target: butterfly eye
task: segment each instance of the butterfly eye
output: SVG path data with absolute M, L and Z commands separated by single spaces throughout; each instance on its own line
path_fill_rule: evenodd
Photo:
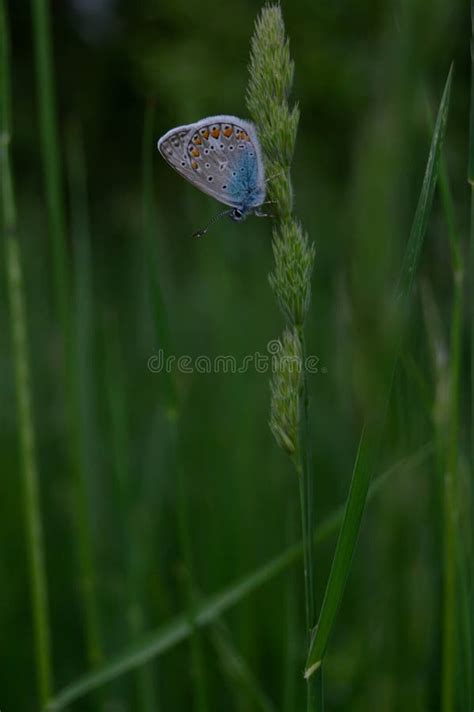
M 232 211 L 230 216 L 232 220 L 237 221 L 237 222 L 242 220 L 243 219 L 243 215 L 242 211 L 236 208 L 235 207 Z

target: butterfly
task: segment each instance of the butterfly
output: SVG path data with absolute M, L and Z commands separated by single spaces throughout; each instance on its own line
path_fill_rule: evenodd
M 251 212 L 264 217 L 260 209 L 265 201 L 265 174 L 260 145 L 255 126 L 249 122 L 230 115 L 220 115 L 205 118 L 195 123 L 174 128 L 163 135 L 158 141 L 158 150 L 169 165 L 196 187 L 231 208 L 216 216 L 206 227 L 194 234 L 201 237 L 213 222 L 226 214 L 234 221 L 243 221 Z

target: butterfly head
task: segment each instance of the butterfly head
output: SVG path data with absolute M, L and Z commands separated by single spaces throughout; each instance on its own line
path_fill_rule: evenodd
M 232 220 L 236 222 L 240 222 L 244 220 L 247 215 L 245 212 L 237 208 L 233 208 L 230 212 L 229 216 Z

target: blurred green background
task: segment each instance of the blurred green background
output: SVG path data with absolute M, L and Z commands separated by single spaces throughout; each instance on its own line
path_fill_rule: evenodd
M 221 112 L 244 117 L 249 43 L 260 4 L 242 0 L 224 6 L 208 1 L 54 0 L 51 5 L 62 171 L 68 218 L 68 257 L 73 279 L 77 417 L 99 599 L 99 626 L 106 658 L 126 649 L 130 641 L 186 609 L 189 574 L 179 522 L 186 503 L 197 597 L 205 597 L 253 570 L 299 538 L 298 487 L 290 461 L 275 445 L 268 426 L 268 375 L 251 368 L 245 373 L 151 374 L 146 362 L 163 347 L 176 356 L 265 354 L 268 342 L 280 335 L 281 320 L 266 278 L 272 267 L 271 221 L 251 218 L 241 225 L 222 220 L 201 241 L 190 238 L 219 208 L 168 168 L 156 150 L 156 139 L 171 127 Z M 307 325 L 309 352 L 320 358 L 321 371 L 310 378 L 316 512 L 318 521 L 345 500 L 363 419 L 376 400 L 387 341 L 384 316 L 394 287 L 421 184 L 430 141 L 429 106 L 434 115 L 450 64 L 454 59 L 455 73 L 445 151 L 461 236 L 468 227 L 467 142 L 469 99 L 469 6 L 459 0 L 364 0 L 328 3 L 297 0 L 281 3 L 296 68 L 294 94 L 302 113 L 293 171 L 296 209 L 317 250 L 312 307 Z M 367 510 L 354 564 L 326 664 L 326 705 L 331 712 L 439 710 L 441 560 L 439 479 L 433 457 L 417 468 L 400 466 Z M 56 688 L 61 688 L 88 670 L 75 538 L 75 492 L 68 449 L 68 405 L 41 165 L 30 3 L 8 2 L 12 38 L 13 156 L 27 297 L 33 389 L 46 550 Z M 209 710 L 297 710 L 303 706 L 304 609 L 301 561 L 225 614 L 225 654 L 208 628 L 200 635 Z M 1 556 L 0 628 L 3 634 L 0 703 L 3 711 L 37 709 L 13 373 L 4 270 L 0 270 L 0 364 Z M 379 472 L 433 441 L 436 382 L 430 351 L 430 335 L 417 290 L 392 401 Z M 449 338 L 452 274 L 445 219 L 436 199 L 420 270 L 425 294 L 439 317 L 441 343 Z M 146 683 L 152 710 L 196 710 L 189 640 L 148 665 Z M 70 706 L 72 712 L 141 710 L 136 677 L 131 673 Z M 229 651 L 239 652 L 254 676 L 263 700 L 257 701 L 229 670 Z M 316 582 L 320 601 L 329 570 L 335 539 L 316 550 Z M 154 171 L 152 230 L 144 202 L 144 154 Z M 153 139 L 144 143 L 145 112 L 153 124 Z M 163 300 L 157 327 L 157 284 Z M 83 194 L 81 149 L 88 188 Z M 136 600 L 130 612 L 130 585 Z

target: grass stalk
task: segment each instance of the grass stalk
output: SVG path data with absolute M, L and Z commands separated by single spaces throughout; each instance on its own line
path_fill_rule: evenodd
M 68 273 L 65 267 L 67 261 L 65 236 L 66 226 L 60 166 L 60 159 L 56 113 L 50 18 L 48 0 L 31 0 L 32 19 L 39 112 L 40 141 L 46 190 L 47 209 L 53 257 L 53 273 L 58 310 L 63 332 L 65 332 L 69 321 Z
M 56 306 L 61 327 L 66 408 L 68 454 L 74 490 L 75 526 L 80 585 L 85 624 L 85 635 L 88 660 L 91 665 L 99 664 L 102 659 L 102 643 L 99 620 L 91 525 L 87 499 L 87 487 L 84 454 L 82 449 L 77 374 L 76 352 L 74 342 L 74 325 L 70 300 L 70 273 L 66 251 L 66 226 L 60 164 L 59 135 L 56 114 L 50 19 L 48 0 L 31 0 L 39 114 L 40 138 L 49 228 L 53 257 L 53 272 Z
M 432 357 L 435 385 L 435 395 L 433 407 L 433 418 L 436 441 L 437 465 L 439 476 L 441 512 L 443 578 L 442 582 L 441 667 L 441 709 L 445 712 L 452 712 L 455 708 L 456 691 L 455 691 L 457 615 L 456 609 L 457 577 L 456 536 L 457 527 L 455 501 L 454 474 L 450 468 L 449 456 L 450 452 L 450 403 L 446 396 L 449 391 L 450 371 L 447 356 L 447 346 L 443 337 L 442 320 L 432 292 L 428 284 L 423 284 L 422 301 L 428 340 Z
M 451 317 L 449 382 L 448 419 L 446 450 L 443 474 L 443 537 L 444 567 L 443 604 L 442 701 L 442 712 L 452 712 L 456 707 L 456 697 L 457 609 L 458 575 L 460 567 L 464 567 L 463 557 L 460 553 L 460 530 L 458 517 L 459 505 L 459 471 L 459 413 L 461 366 L 462 331 L 463 271 L 459 234 L 456 226 L 453 203 L 445 164 L 441 160 L 440 171 L 440 193 L 446 220 L 451 253 L 453 280 L 453 303 Z
M 470 604 L 471 616 L 470 629 L 471 633 L 470 676 L 470 688 L 471 692 L 470 707 L 474 707 L 474 614 L 473 609 L 474 587 L 474 456 L 474 286 L 471 281 L 470 292 L 470 377 L 471 381 L 470 388 L 471 393 L 470 452 L 470 510 L 469 514 L 470 524 L 470 559 L 469 563 L 470 573 L 470 593 L 471 599 Z M 470 254 L 469 258 L 470 274 L 474 274 L 474 0 L 471 0 L 470 6 L 471 12 L 471 34 L 470 43 L 471 65 L 470 103 L 469 134 L 468 181 L 470 188 L 470 231 L 469 246 Z
M 292 577 L 288 576 L 285 584 L 286 592 L 286 611 L 285 615 L 286 649 L 284 672 L 283 697 L 282 712 L 293 712 L 296 705 L 296 666 L 298 645 L 297 634 L 298 609 L 297 590 L 296 583 Z M 297 518 L 296 503 L 289 493 L 288 499 L 287 516 L 287 542 L 294 542 Z
M 440 318 L 430 293 L 425 290 L 426 311 L 430 312 L 430 319 L 425 319 L 431 342 L 436 375 L 435 426 L 438 445 L 438 462 L 441 478 L 442 526 L 443 534 L 443 617 L 441 695 L 443 711 L 450 711 L 456 708 L 456 689 L 461 687 L 456 681 L 457 635 L 461 633 L 464 643 L 461 656 L 469 673 L 463 676 L 466 697 L 471 700 L 471 625 L 466 619 L 463 626 L 457 612 L 458 592 L 460 596 L 461 609 L 465 612 L 467 592 L 466 557 L 461 524 L 459 517 L 459 468 L 461 361 L 462 353 L 462 323 L 464 280 L 464 271 L 461 239 L 457 224 L 453 199 L 445 157 L 441 155 L 439 171 L 439 189 L 450 249 L 453 290 L 449 342 L 449 362 L 444 358 L 447 348 L 441 333 Z M 428 123 L 433 130 L 431 115 Z
M 10 155 L 11 128 L 10 117 L 10 57 L 9 36 L 4 1 L 0 0 L 0 178 L 6 273 L 15 380 L 15 389 L 18 419 L 20 465 L 23 489 L 23 501 L 26 530 L 26 539 L 33 620 L 34 641 L 39 703 L 44 706 L 51 694 L 53 682 L 46 568 L 36 451 L 28 339 L 28 331 L 20 245 L 17 232 L 17 218 Z
M 208 712 L 209 708 L 201 636 L 197 622 L 198 610 L 198 598 L 195 580 L 192 552 L 188 498 L 184 471 L 177 455 L 175 462 L 178 488 L 177 494 L 178 500 L 178 522 L 180 546 L 183 558 L 183 581 L 187 604 L 187 616 L 191 633 L 190 639 L 191 647 L 191 665 L 195 696 L 195 708 L 197 712 Z M 178 453 L 178 447 L 175 445 L 175 452 Z
M 315 608 L 314 567 L 311 532 L 313 531 L 313 475 L 309 431 L 309 396 L 305 362 L 306 349 L 305 345 L 304 324 L 310 303 L 311 279 L 314 260 L 314 250 L 293 212 L 293 191 L 290 171 L 300 113 L 296 106 L 290 107 L 288 100 L 293 81 L 294 65 L 291 59 L 280 5 L 265 5 L 257 20 L 252 43 L 247 103 L 250 113 L 257 126 L 265 160 L 266 171 L 269 178 L 269 196 L 276 215 L 273 232 L 273 243 L 275 266 L 270 281 L 285 322 L 285 328 L 271 384 L 272 399 L 270 425 L 278 444 L 292 456 L 299 479 L 304 568 L 306 623 L 309 648 L 316 619 Z M 322 682 L 322 669 L 307 683 L 307 712 L 323 712 Z
M 313 514 L 314 510 L 313 497 L 313 479 L 311 449 L 309 426 L 309 397 L 306 373 L 303 370 L 303 379 L 301 399 L 301 411 L 300 445 L 303 462 L 299 479 L 300 483 L 300 496 L 302 513 L 306 520 L 306 538 L 303 533 L 303 545 L 306 552 L 304 559 L 305 563 L 304 575 L 306 588 L 307 612 L 308 646 L 309 651 L 316 621 L 316 608 L 314 578 L 313 533 L 314 529 Z M 306 679 L 307 693 L 307 712 L 323 712 L 324 708 L 323 681 L 323 670 L 321 666 L 316 675 Z M 304 332 L 301 327 L 300 332 L 300 340 L 302 347 L 303 364 L 306 359 L 306 344 Z

